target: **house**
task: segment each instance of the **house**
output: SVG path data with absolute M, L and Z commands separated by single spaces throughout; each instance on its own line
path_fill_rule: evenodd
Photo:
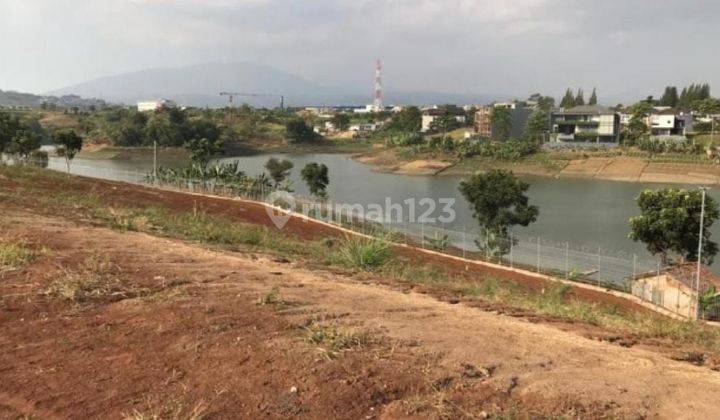
M 551 128 L 553 141 L 562 143 L 569 142 L 619 143 L 620 133 L 620 114 L 611 109 L 595 105 L 586 105 L 566 109 L 562 109 L 552 112 L 551 117 Z
M 462 108 L 455 107 L 451 107 L 446 109 L 440 108 L 428 108 L 423 110 L 421 124 L 421 132 L 426 132 L 430 130 L 432 125 L 436 118 L 445 115 L 446 112 L 450 112 L 458 123 L 465 124 L 466 120 L 466 116 Z
M 522 137 L 528 120 L 534 111 L 534 109 L 529 107 L 519 106 L 514 102 L 512 107 L 505 104 L 495 104 L 491 106 L 485 106 L 477 108 L 475 115 L 475 121 L 474 128 L 475 132 L 479 137 L 496 139 L 499 137 L 497 127 L 493 127 L 491 120 L 491 116 L 493 108 L 498 107 L 506 107 L 510 116 L 510 128 L 508 134 L 508 138 L 518 139 Z
M 657 111 L 649 116 L 646 123 L 648 126 L 653 136 L 680 136 L 685 135 L 693 129 L 693 118 L 691 114 L 678 113 L 672 109 L 666 109 L 664 110 Z
M 161 99 L 157 100 L 137 101 L 137 108 L 139 112 L 154 111 L 164 108 L 176 107 L 178 105 L 173 101 L 165 99 Z
M 631 286 L 632 294 L 645 300 L 682 316 L 694 319 L 698 316 L 697 297 L 695 293 L 697 277 L 697 265 L 693 263 L 685 263 L 668 268 L 664 270 L 642 274 L 633 278 Z M 716 290 L 720 290 L 720 280 L 705 267 L 701 267 L 699 288 L 701 295 L 714 286 Z
M 380 123 L 362 123 L 353 125 L 349 126 L 349 131 L 357 133 L 368 133 L 373 132 L 379 129 L 383 125 Z

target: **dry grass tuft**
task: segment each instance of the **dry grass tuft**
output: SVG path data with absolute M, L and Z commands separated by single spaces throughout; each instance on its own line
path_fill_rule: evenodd
M 15 270 L 21 267 L 25 264 L 33 259 L 37 256 L 37 252 L 31 249 L 25 241 L 21 240 L 6 240 L 0 239 L 0 274 L 4 272 Z
M 123 289 L 119 278 L 120 268 L 109 261 L 94 256 L 89 258 L 76 270 L 65 269 L 54 278 L 46 292 L 49 295 L 73 302 L 80 303 L 99 299 L 117 294 L 123 295 Z

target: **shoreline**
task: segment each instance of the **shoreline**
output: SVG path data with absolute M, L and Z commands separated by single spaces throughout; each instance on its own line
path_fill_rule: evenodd
M 519 175 L 561 179 L 580 179 L 638 183 L 689 184 L 720 185 L 720 165 L 674 162 L 666 162 L 652 161 L 640 158 L 623 156 L 609 157 L 589 157 L 580 159 L 558 160 L 552 162 L 555 167 L 534 161 L 506 162 L 470 159 L 453 162 L 439 159 L 423 159 L 405 160 L 399 159 L 395 153 L 386 150 L 377 154 L 358 154 L 351 156 L 354 160 L 370 166 L 377 172 L 417 176 L 468 176 L 478 171 L 493 169 L 508 169 Z
M 637 157 L 621 156 L 606 157 L 602 156 L 592 156 L 581 158 L 562 159 L 548 155 L 546 160 L 528 159 L 516 162 L 493 161 L 488 159 L 474 158 L 459 160 L 450 160 L 444 156 L 431 156 L 415 159 L 405 159 L 399 156 L 395 149 L 381 149 L 367 150 L 373 146 L 361 144 L 356 147 L 338 146 L 334 144 L 321 145 L 290 145 L 261 149 L 243 145 L 231 147 L 226 157 L 239 156 L 256 156 L 266 154 L 303 154 L 322 153 L 343 154 L 358 162 L 369 166 L 376 172 L 410 176 L 468 176 L 478 171 L 493 169 L 505 169 L 513 171 L 516 175 L 560 179 L 579 179 L 639 183 L 720 185 L 720 165 L 677 162 L 654 161 Z M 87 159 L 132 160 L 151 158 L 152 148 L 127 148 L 111 146 L 95 146 L 80 153 L 77 157 Z M 162 148 L 162 158 L 187 158 L 187 153 L 183 148 Z

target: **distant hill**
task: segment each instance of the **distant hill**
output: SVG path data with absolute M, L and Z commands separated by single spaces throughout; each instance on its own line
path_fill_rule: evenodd
M 157 68 L 105 77 L 48 92 L 53 95 L 75 94 L 85 97 L 99 97 L 111 102 L 134 104 L 139 100 L 156 99 L 171 99 L 184 106 L 205 106 L 214 107 L 227 105 L 228 99 L 218 95 L 222 91 L 277 94 L 286 96 L 285 104 L 291 106 L 318 105 L 360 105 L 372 102 L 371 85 L 366 89 L 330 87 L 323 86 L 303 78 L 265 65 L 244 62 L 240 63 L 209 63 L 173 68 Z M 386 104 L 430 104 L 451 102 L 456 103 L 482 103 L 504 98 L 486 95 L 456 94 L 429 92 L 398 92 L 388 91 L 386 95 Z M 259 106 L 274 107 L 279 105 L 279 98 L 269 97 L 238 97 L 235 102 Z
M 6 91 L 0 90 L 0 107 L 29 107 L 33 108 L 42 106 L 44 104 L 52 105 L 65 108 L 77 107 L 84 108 L 92 106 L 100 107 L 105 105 L 104 101 L 96 99 L 86 99 L 76 95 L 48 96 L 38 95 L 13 91 Z

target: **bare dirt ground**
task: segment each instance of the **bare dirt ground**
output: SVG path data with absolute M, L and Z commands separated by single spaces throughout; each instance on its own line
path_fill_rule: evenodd
M 371 276 L 360 277 L 313 269 L 256 254 L 218 252 L 188 243 L 136 233 L 119 232 L 2 205 L 2 236 L 24 238 L 34 249 L 46 248 L 38 258 L 20 270 L 4 274 L 0 287 L 0 417 L 82 418 L 151 415 L 184 418 L 197 414 L 218 418 L 296 417 L 329 418 L 484 417 L 497 416 L 533 418 L 552 415 L 684 418 L 713 418 L 719 415 L 720 374 L 704 367 L 696 367 L 638 347 L 628 348 L 582 337 L 576 333 L 451 302 L 443 302 L 431 296 L 386 285 Z M 89 258 L 105 261 L 112 292 L 81 302 L 68 302 L 47 293 L 53 281 L 72 272 L 83 272 Z M 336 331 L 354 331 L 342 348 L 333 348 L 328 337 L 343 335 Z

